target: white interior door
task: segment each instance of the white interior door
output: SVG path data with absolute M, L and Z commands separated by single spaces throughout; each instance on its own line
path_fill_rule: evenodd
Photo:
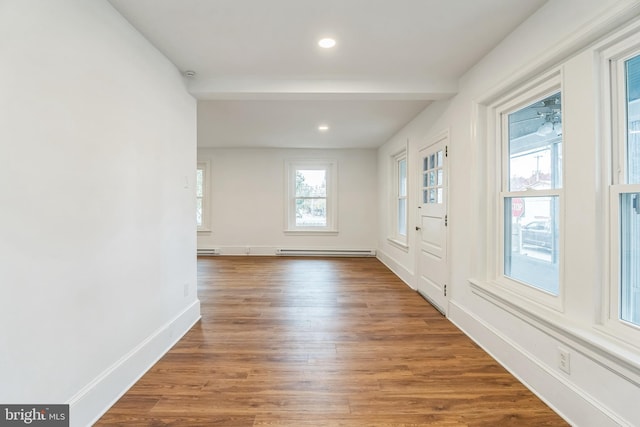
M 419 292 L 440 311 L 446 316 L 448 307 L 447 284 L 448 272 L 447 249 L 447 207 L 448 193 L 447 154 L 448 134 L 444 134 L 437 138 L 429 145 L 419 151 L 418 165 L 419 193 L 417 232 L 419 248 L 417 266 L 418 280 L 417 287 Z

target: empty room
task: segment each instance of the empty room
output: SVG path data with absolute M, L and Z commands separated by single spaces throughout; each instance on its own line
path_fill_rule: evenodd
M 627 0 L 0 0 L 0 425 L 119 426 L 640 426 L 640 2 Z

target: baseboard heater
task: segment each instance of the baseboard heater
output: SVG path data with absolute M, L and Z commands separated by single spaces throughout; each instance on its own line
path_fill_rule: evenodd
M 371 257 L 377 255 L 375 250 L 337 249 L 297 249 L 281 248 L 276 250 L 276 255 L 283 256 L 331 256 L 354 257 Z
M 220 254 L 220 253 L 219 249 L 212 248 L 210 249 L 197 249 L 197 256 L 215 256 Z

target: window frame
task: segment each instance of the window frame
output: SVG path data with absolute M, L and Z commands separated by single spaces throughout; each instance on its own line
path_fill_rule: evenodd
M 640 325 L 622 319 L 621 306 L 621 266 L 622 258 L 621 217 L 620 204 L 622 194 L 640 193 L 640 184 L 628 184 L 627 140 L 628 120 L 627 111 L 626 80 L 624 62 L 640 55 L 640 34 L 635 33 L 601 52 L 601 68 L 603 72 L 604 90 L 603 99 L 607 100 L 607 108 L 604 112 L 603 122 L 605 123 L 608 142 L 605 157 L 610 168 L 603 177 L 604 187 L 609 194 L 604 198 L 606 205 L 604 211 L 608 216 L 605 220 L 608 224 L 608 236 L 604 236 L 609 245 L 609 257 L 607 261 L 608 279 L 603 281 L 603 299 L 601 321 L 604 332 L 637 347 L 640 340 Z
M 390 156 L 390 163 L 391 183 L 389 203 L 390 215 L 389 235 L 388 240 L 392 243 L 399 246 L 403 249 L 408 249 L 408 207 L 409 201 L 408 197 L 409 191 L 409 181 L 408 177 L 409 173 L 409 164 L 407 150 L 405 147 L 404 149 Z M 401 234 L 400 229 L 400 204 L 403 199 L 405 208 L 404 213 L 405 234 Z M 404 178 L 405 182 L 404 186 L 405 194 L 401 194 L 400 162 L 405 161 L 405 174 Z
M 284 210 L 285 214 L 285 234 L 338 234 L 337 213 L 338 200 L 337 183 L 337 160 L 317 160 L 289 160 L 285 161 L 285 206 Z M 296 172 L 299 170 L 326 170 L 326 209 L 327 215 L 326 222 L 326 226 L 300 226 L 296 225 Z
M 197 161 L 196 174 L 198 170 L 202 170 L 203 174 L 202 205 L 202 222 L 199 226 L 196 220 L 197 232 L 211 232 L 211 216 L 210 205 L 211 201 L 210 192 L 210 186 L 211 166 L 210 161 Z M 196 204 L 198 199 L 197 190 L 197 174 L 196 177 L 194 189 L 196 195 Z
M 562 71 L 559 67 L 530 82 L 530 84 L 510 90 L 488 106 L 487 111 L 488 126 L 487 131 L 487 158 L 490 163 L 487 169 L 486 180 L 490 193 L 495 195 L 494 202 L 490 202 L 488 240 L 493 250 L 488 250 L 487 261 L 489 267 L 485 284 L 477 283 L 480 287 L 528 309 L 538 311 L 533 307 L 542 307 L 560 313 L 564 311 L 564 220 L 565 204 L 564 187 L 545 190 L 509 191 L 509 146 L 508 115 L 537 101 L 560 91 L 562 97 Z M 535 286 L 505 275 L 505 205 L 508 199 L 519 197 L 558 197 L 558 219 L 559 225 L 558 248 L 558 295 L 553 294 Z M 562 166 L 562 175 L 561 182 L 565 183 L 564 174 L 566 169 Z

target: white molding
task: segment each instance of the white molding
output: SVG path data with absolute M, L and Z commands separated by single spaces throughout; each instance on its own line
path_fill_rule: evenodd
M 565 318 L 554 316 L 548 312 L 539 314 L 521 307 L 512 301 L 502 297 L 474 281 L 470 281 L 473 293 L 540 331 L 572 348 L 610 372 L 640 388 L 640 357 L 630 348 L 613 337 L 598 333 L 596 328 L 594 332 L 584 331 L 576 327 L 572 327 Z
M 72 427 L 92 425 L 123 395 L 164 355 L 185 335 L 200 318 L 200 302 L 197 298 L 191 305 L 148 337 L 123 357 L 99 375 L 82 389 L 67 402 L 70 406 L 70 419 Z
M 376 258 L 381 262 L 388 268 L 409 287 L 414 290 L 418 289 L 413 283 L 415 283 L 415 277 L 414 273 L 409 270 L 403 265 L 392 257 L 379 248 L 376 254 Z
M 393 246 L 403 251 L 408 253 L 409 249 L 409 245 L 407 243 L 394 239 L 396 238 L 391 237 L 387 237 L 387 242 Z
M 450 300 L 449 309 L 449 320 L 481 347 L 551 408 L 572 425 L 597 426 L 601 427 L 632 426 L 629 422 L 622 419 L 594 398 L 558 373 L 548 367 L 515 342 L 456 302 Z

